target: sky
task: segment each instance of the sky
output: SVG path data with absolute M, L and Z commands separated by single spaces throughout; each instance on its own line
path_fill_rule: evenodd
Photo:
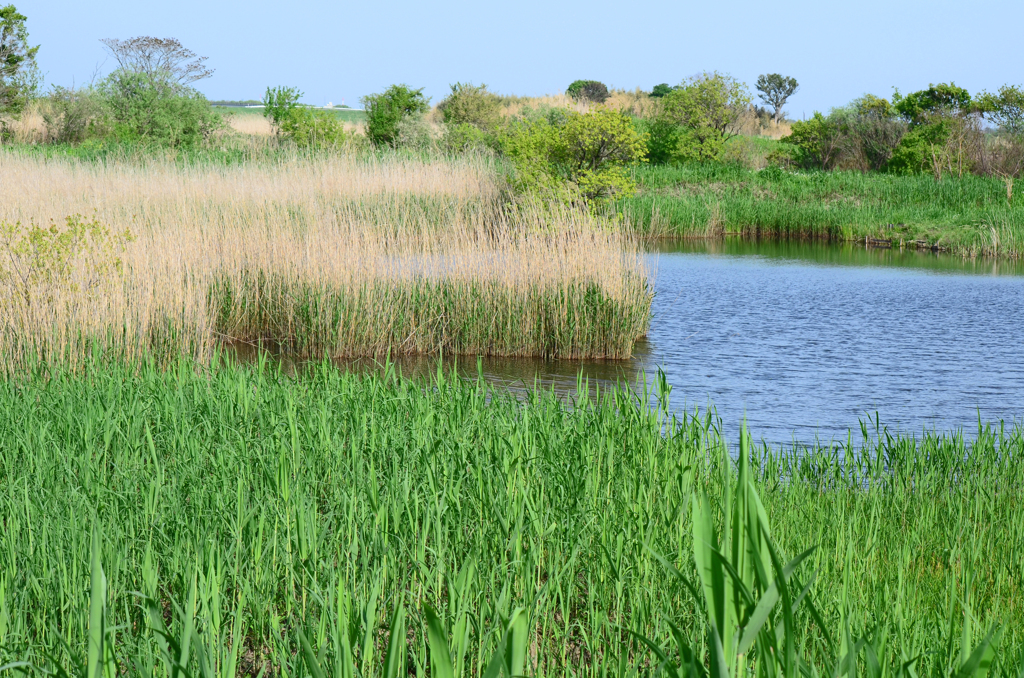
M 99 39 L 141 36 L 173 37 L 208 60 L 216 74 L 195 85 L 210 99 L 260 99 L 267 86 L 298 86 L 308 103 L 359 106 L 359 98 L 398 82 L 421 88 L 437 103 L 455 82 L 483 83 L 502 94 L 535 95 L 562 92 L 573 79 L 596 79 L 616 88 L 649 88 L 663 81 L 672 84 L 705 70 L 725 71 L 753 88 L 759 74 L 776 72 L 797 78 L 801 88 L 785 108 L 792 119 L 839 106 L 867 92 L 888 97 L 896 86 L 904 93 L 951 80 L 973 93 L 1005 84 L 1024 84 L 1024 0 L 999 0 L 972 6 L 959 0 L 862 0 L 855 2 L 792 0 L 786 3 L 634 0 L 630 2 L 535 0 L 476 2 L 385 0 L 376 2 L 225 0 L 9 0 L 26 16 L 31 41 L 42 46 L 37 57 L 47 85 L 83 84 L 113 67 Z

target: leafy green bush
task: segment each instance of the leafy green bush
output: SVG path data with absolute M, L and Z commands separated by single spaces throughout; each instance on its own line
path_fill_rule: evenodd
M 791 134 L 780 141 L 795 147 L 794 158 L 796 163 L 802 167 L 829 170 L 833 169 L 842 155 L 846 132 L 841 120 L 831 115 L 827 117 L 816 111 L 809 120 L 794 122 L 791 128 Z
M 590 202 L 598 202 L 635 191 L 635 185 L 625 170 L 629 165 L 644 161 L 647 152 L 645 136 L 638 132 L 629 117 L 617 111 L 600 108 L 586 113 L 564 111 L 564 120 L 554 122 L 545 118 L 516 121 L 503 131 L 500 143 L 502 152 L 515 163 L 516 185 L 521 191 L 540 194 L 561 199 L 577 195 Z
M 664 117 L 659 116 L 652 119 L 644 119 L 639 122 L 641 129 L 647 136 L 647 158 L 650 163 L 657 165 L 669 163 L 676 159 L 682 130 L 676 123 Z
M 163 77 L 117 70 L 100 83 L 98 90 L 105 100 L 112 121 L 114 134 L 123 141 L 144 141 L 170 146 L 193 146 L 205 141 L 224 124 L 222 118 L 212 109 L 204 95 L 192 88 Z
M 590 102 L 600 104 L 605 102 L 610 96 L 607 86 L 598 81 L 590 80 L 577 80 L 570 84 L 566 92 L 573 100 Z
M 105 136 L 108 132 L 107 112 L 102 98 L 92 89 L 78 89 L 55 86 L 48 96 L 42 100 L 40 110 L 45 125 L 47 141 L 55 143 L 78 144 L 87 138 Z
M 299 106 L 299 100 L 303 93 L 296 88 L 279 86 L 275 88 L 268 87 L 262 101 L 264 115 L 276 130 L 280 130 L 282 125 Z
M 6 266 L 0 268 L 0 290 L 6 289 L 5 299 L 10 303 L 19 302 L 27 309 L 38 303 L 51 303 L 61 290 L 96 287 L 100 280 L 120 273 L 122 269 L 121 255 L 126 245 L 135 239 L 129 231 L 117 232 L 96 219 L 86 220 L 80 215 L 67 216 L 62 226 L 52 221 L 48 227 L 32 223 L 25 227 L 18 223 L 13 224 L 0 222 L 0 247 Z
M 664 122 L 674 124 L 680 128 L 677 147 L 672 154 L 673 159 L 685 161 L 705 161 L 718 159 L 727 140 L 734 135 L 733 126 L 752 100 L 744 84 L 727 75 L 716 72 L 707 72 L 690 79 L 662 98 L 663 106 L 659 116 Z
M 295 88 L 282 87 L 268 88 L 263 98 L 264 114 L 278 134 L 293 141 L 301 148 L 320 148 L 337 146 L 344 142 L 345 136 L 342 122 L 332 113 L 299 105 L 298 101 L 303 93 Z
M 441 147 L 450 154 L 454 154 L 487 149 L 492 146 L 494 137 L 473 124 L 466 123 L 446 124 L 441 140 Z
M 893 97 L 893 108 L 907 122 L 909 129 L 896 148 L 888 165 L 888 170 L 899 173 L 933 172 L 938 179 L 944 172 L 960 175 L 978 165 L 983 151 L 983 138 L 979 118 L 983 103 L 974 101 L 968 91 L 952 83 L 940 84 L 903 96 L 897 91 Z
M 451 86 L 451 92 L 437 107 L 445 124 L 450 125 L 458 125 L 469 124 L 486 131 L 492 130 L 500 123 L 501 97 L 487 90 L 486 84 L 475 86 L 471 84 L 457 83 Z
M 402 120 L 419 113 L 426 113 L 429 109 L 429 99 L 422 94 L 422 88 L 414 90 L 403 84 L 391 85 L 382 93 L 365 96 L 362 100 L 366 113 L 366 136 L 376 146 L 397 146 L 399 142 L 399 126 Z

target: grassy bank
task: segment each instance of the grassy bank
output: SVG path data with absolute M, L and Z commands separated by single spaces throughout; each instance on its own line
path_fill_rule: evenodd
M 480 675 L 518 607 L 527 615 L 526 673 L 539 676 L 618 674 L 618 666 L 652 666 L 653 657 L 626 630 L 663 642 L 670 637 L 669 621 L 700 648 L 706 626 L 692 598 L 654 554 L 661 553 L 694 582 L 691 498 L 710 495 L 710 520 L 719 525 L 723 481 L 725 441 L 709 416 L 669 421 L 625 391 L 578 398 L 572 407 L 543 392 L 519 402 L 478 382 L 409 382 L 387 372 L 359 377 L 324 366 L 296 381 L 281 378 L 265 364 L 206 372 L 187 362 L 169 371 L 115 364 L 92 364 L 76 375 L 51 370 L 0 383 L 0 507 L 0 662 L 27 661 L 40 670 L 85 665 L 88 637 L 105 618 L 109 659 L 120 675 L 164 675 L 161 623 L 174 642 L 191 635 L 191 649 L 173 651 L 190 675 L 309 675 L 297 632 L 302 631 L 329 675 L 351 664 L 361 676 L 379 676 L 400 605 L 408 614 L 397 652 L 410 673 L 427 675 L 426 604 L 437 609 L 449 639 L 456 675 Z M 788 557 L 818 545 L 794 576 L 811 587 L 819 622 L 803 610 L 795 616 L 800 656 L 825 671 L 843 651 L 844 639 L 866 635 L 887 671 L 909 661 L 916 675 L 950 675 L 996 623 L 1004 626 L 992 675 L 1013 675 L 1024 644 L 1022 430 L 982 429 L 973 443 L 958 435 L 892 438 L 884 433 L 843 450 L 755 451 L 750 474 L 780 549 Z M 89 579 L 101 564 L 106 580 Z
M 897 246 L 938 247 L 966 255 L 987 254 L 1018 257 L 1024 254 L 1024 200 L 1008 200 L 1007 185 L 998 179 L 970 175 L 936 181 L 927 175 L 905 176 L 851 172 L 789 172 L 776 169 L 750 170 L 737 165 L 712 164 L 708 165 L 640 167 L 634 171 L 640 187 L 638 195 L 618 201 L 617 206 L 641 231 L 660 237 L 701 237 L 732 233 L 789 238 L 817 238 L 841 240 L 880 239 Z
M 634 243 L 582 210 L 505 205 L 499 174 L 488 159 L 426 160 L 393 156 L 293 156 L 285 161 L 247 164 L 183 163 L 157 158 L 94 162 L 4 153 L 0 155 L 0 293 L 0 354 L 6 367 L 17 367 L 33 356 L 76 360 L 95 349 L 126 356 L 187 354 L 203 362 L 219 342 L 274 342 L 301 356 L 353 356 L 432 352 L 551 357 L 629 357 L 634 341 L 647 331 L 651 299 L 647 276 Z

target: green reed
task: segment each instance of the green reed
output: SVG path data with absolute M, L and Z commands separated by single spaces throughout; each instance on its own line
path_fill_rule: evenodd
M 677 167 L 644 167 L 635 169 L 641 192 L 618 202 L 617 207 L 640 231 L 659 236 L 703 236 L 731 232 L 779 237 L 862 240 L 866 237 L 908 243 L 917 240 L 965 254 L 994 254 L 1020 256 L 1024 250 L 1024 201 L 1007 194 L 1007 184 L 996 178 L 968 176 L 938 180 L 926 175 L 904 176 L 841 171 L 831 172 L 787 172 L 773 168 L 757 171 L 726 165 L 697 165 Z
M 662 662 L 638 636 L 661 648 L 678 632 L 694 649 L 694 664 L 708 665 L 708 628 L 714 621 L 666 563 L 692 583 L 698 580 L 695 534 L 728 534 L 735 483 L 757 492 L 781 563 L 816 547 L 791 574 L 809 589 L 817 618 L 803 605 L 787 617 L 795 652 L 817 671 L 832 671 L 838 643 L 870 638 L 880 666 L 894 670 L 912 660 L 915 675 L 951 675 L 980 646 L 997 648 L 992 672 L 1012 676 L 1024 645 L 1024 503 L 1024 429 L 981 426 L 973 433 L 908 437 L 869 427 L 839 445 L 792 449 L 749 448 L 749 463 L 734 468 L 735 446 L 709 412 L 672 417 L 663 378 L 655 392 L 592 388 L 583 381 L 569 402 L 540 389 L 522 396 L 439 374 L 428 382 L 403 379 L 390 367 L 358 376 L 324 365 L 290 379 L 266 362 L 210 369 L 184 361 L 169 369 L 96 360 L 75 373 L 43 367 L 0 384 L 0 616 L 0 665 L 21 672 L 111 678 L 115 675 L 220 678 L 242 675 L 314 676 L 603 676 L 655 670 Z M 983 644 L 993 628 L 999 631 L 999 646 Z

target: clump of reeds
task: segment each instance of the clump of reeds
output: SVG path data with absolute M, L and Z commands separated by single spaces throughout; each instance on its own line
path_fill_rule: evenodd
M 630 355 L 634 341 L 646 332 L 651 299 L 647 275 L 633 243 L 587 213 L 569 208 L 504 205 L 498 175 L 485 159 L 438 161 L 332 157 L 260 166 L 220 167 L 161 162 L 92 164 L 31 159 L 0 154 L 0 220 L 9 225 L 8 251 L 26 245 L 40 224 L 78 213 L 134 238 L 117 253 L 117 274 L 96 277 L 93 258 L 69 256 L 58 281 L 49 281 L 46 295 L 24 294 L 33 283 L 15 275 L 0 275 L 0 285 L 14 302 L 0 305 L 0 353 L 9 367 L 33 356 L 82 356 L 94 347 L 127 356 L 187 354 L 204 361 L 222 341 L 273 342 L 301 355 L 347 356 L 445 352 L 490 355 L 623 358 Z
M 484 383 L 438 377 L 429 382 L 402 379 L 390 368 L 360 376 L 323 365 L 290 380 L 266 363 L 206 370 L 184 360 L 168 370 L 94 358 L 75 373 L 45 365 L 0 385 L 0 667 L 14 663 L 34 675 L 108 676 L 317 675 L 389 676 L 424 673 L 446 647 L 454 676 L 481 676 L 511 631 L 515 675 L 594 677 L 661 665 L 632 633 L 644 636 L 682 670 L 719 666 L 715 676 L 763 675 L 752 667 L 786 667 L 766 675 L 852 675 L 841 657 L 881 668 L 874 675 L 957 676 L 977 647 L 986 647 L 989 676 L 1015 676 L 1024 641 L 1024 501 L 1024 429 L 981 427 L 971 434 L 904 436 L 868 428 L 862 440 L 785 450 L 746 447 L 736 468 L 734 440 L 708 412 L 673 418 L 663 386 L 658 408 L 645 407 L 652 394 L 615 389 L 595 395 L 583 389 L 568 404 L 547 391 L 518 400 Z M 730 654 L 725 667 L 711 656 L 715 632 Z

